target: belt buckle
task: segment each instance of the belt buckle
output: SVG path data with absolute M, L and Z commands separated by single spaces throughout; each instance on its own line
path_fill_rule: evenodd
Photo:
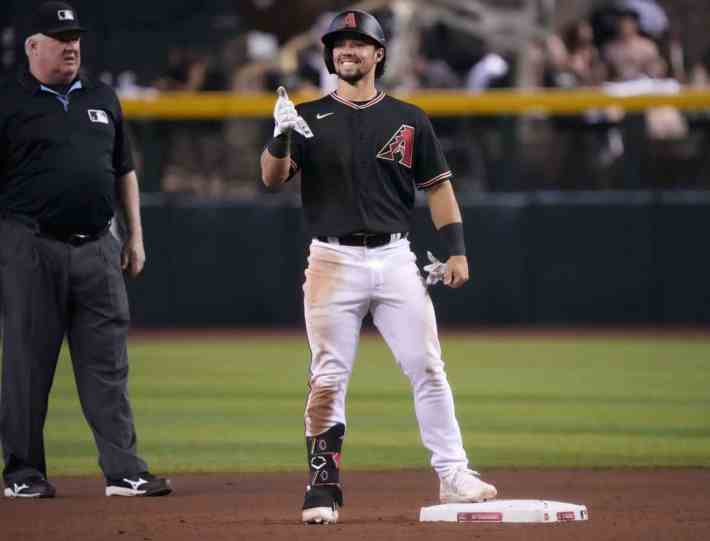
M 363 241 L 363 246 L 368 247 L 377 247 L 381 245 L 378 240 L 381 234 L 377 233 L 365 233 L 362 235 Z
M 354 237 L 361 241 L 361 246 L 366 247 L 370 247 L 370 244 L 369 239 L 371 239 L 377 237 L 377 234 L 365 232 L 361 232 L 363 233 L 357 233 L 353 234 Z
M 76 233 L 71 235 L 67 238 L 67 242 L 72 245 L 77 246 L 82 245 L 90 239 L 90 235 L 84 234 Z

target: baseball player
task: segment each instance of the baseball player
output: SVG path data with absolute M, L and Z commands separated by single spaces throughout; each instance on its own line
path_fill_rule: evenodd
M 468 464 L 441 355 L 434 309 L 408 241 L 409 224 L 415 200 L 415 189 L 426 191 L 433 221 L 450 254 L 444 266 L 438 268 L 446 285 L 457 289 L 469 279 L 460 212 L 450 182 L 452 175 L 427 116 L 418 108 L 377 91 L 374 80 L 384 73 L 386 58 L 386 38 L 378 21 L 367 12 L 352 10 L 337 14 L 323 38 L 325 66 L 338 77 L 338 90 L 324 97 L 295 107 L 282 88 L 274 108 L 275 131 L 261 157 L 262 179 L 267 186 L 277 186 L 301 172 L 302 201 L 307 225 L 312 235 L 304 288 L 304 311 L 311 357 L 308 400 L 305 411 L 305 432 L 310 475 L 302 511 L 303 523 L 335 523 L 343 500 L 339 469 L 346 424 L 345 401 L 363 318 L 369 313 L 411 383 L 422 441 L 431 453 L 431 463 L 440 479 L 440 502 L 476 502 L 496 497 L 496 487 L 481 480 Z

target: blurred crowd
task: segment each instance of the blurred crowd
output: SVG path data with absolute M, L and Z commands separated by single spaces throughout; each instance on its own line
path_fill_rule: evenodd
M 664 0 L 576 1 L 589 9 L 574 10 L 564 19 L 510 6 L 508 12 L 491 0 L 372 0 L 359 4 L 379 17 L 388 36 L 388 66 L 380 86 L 392 92 L 426 89 L 453 89 L 472 93 L 503 88 L 538 89 L 601 88 L 621 96 L 649 92 L 676 92 L 685 87 L 710 88 L 710 40 L 705 53 L 690 55 L 684 47 L 682 28 L 664 8 Z M 457 179 L 457 190 L 467 192 L 552 189 L 710 188 L 710 116 L 705 112 L 686 112 L 670 107 L 660 107 L 632 114 L 617 108 L 596 109 L 573 115 L 551 116 L 434 118 L 434 123 Z M 103 73 L 102 78 L 115 86 L 123 98 L 174 91 L 269 92 L 284 84 L 292 92 L 327 93 L 335 88 L 335 78 L 324 69 L 320 39 L 334 12 L 320 13 L 309 30 L 288 36 L 254 30 L 226 33 L 223 38 L 201 47 L 188 42 L 168 47 L 159 76 L 146 80 L 127 70 L 119 74 Z M 144 161 L 159 160 L 150 170 L 161 182 L 153 189 L 171 193 L 212 197 L 249 198 L 261 195 L 258 157 L 272 129 L 271 119 L 226 119 L 154 122 L 155 126 L 132 123 L 137 146 Z M 266 9 L 276 4 L 270 0 L 246 2 Z M 0 45 L 12 42 L 7 29 L 0 36 Z M 541 5 L 545 2 L 518 2 L 519 6 Z M 297 192 L 297 180 L 287 190 Z M 7 50 L 0 58 L 8 63 Z
M 710 165 L 706 157 L 710 142 L 708 135 L 708 112 L 685 112 L 672 107 L 656 107 L 631 115 L 617 107 L 600 110 L 590 110 L 581 115 L 558 117 L 549 123 L 529 118 L 527 144 L 530 176 L 521 179 L 528 187 L 574 189 L 709 188 Z M 583 18 L 570 21 L 559 30 L 534 41 L 528 49 L 519 86 L 570 89 L 599 87 L 614 95 L 631 96 L 646 93 L 674 93 L 688 87 L 708 87 L 709 51 L 689 65 L 678 31 L 661 6 L 653 0 L 620 0 L 600 6 Z

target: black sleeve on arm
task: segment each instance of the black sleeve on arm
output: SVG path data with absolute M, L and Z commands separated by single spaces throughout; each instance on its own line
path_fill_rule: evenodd
M 273 157 L 278 159 L 285 158 L 290 158 L 289 174 L 285 182 L 289 182 L 301 169 L 302 158 L 306 141 L 302 135 L 293 130 L 287 134 L 282 134 L 272 139 L 266 144 L 266 149 Z M 284 145 L 288 144 L 288 152 L 284 152 Z
M 135 169 L 133 158 L 132 149 L 128 133 L 127 127 L 124 122 L 123 113 L 120 103 L 116 97 L 115 135 L 113 162 L 115 173 L 117 177 L 121 177 Z
M 275 158 L 282 159 L 290 156 L 291 150 L 291 144 L 292 138 L 290 130 L 289 132 L 283 133 L 271 139 L 266 147 L 269 153 Z
M 454 222 L 441 227 L 438 232 L 444 243 L 450 256 L 466 255 L 463 224 L 460 222 Z

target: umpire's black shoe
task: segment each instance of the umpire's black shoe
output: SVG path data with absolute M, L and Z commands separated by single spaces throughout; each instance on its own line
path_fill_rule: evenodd
M 107 479 L 106 496 L 164 496 L 172 493 L 172 487 L 168 479 L 156 477 L 148 472 L 144 472 L 140 474 L 123 478 L 111 478 Z
M 302 515 L 302 522 L 309 524 L 329 524 L 336 523 L 338 519 L 338 512 L 337 507 L 343 505 L 343 498 L 341 488 L 336 485 L 327 485 L 325 486 L 308 486 L 305 494 Z
M 41 477 L 31 477 L 18 482 L 10 483 L 6 483 L 6 487 L 4 491 L 4 496 L 11 498 L 51 498 L 55 496 L 56 491 L 53 485 L 45 479 Z

